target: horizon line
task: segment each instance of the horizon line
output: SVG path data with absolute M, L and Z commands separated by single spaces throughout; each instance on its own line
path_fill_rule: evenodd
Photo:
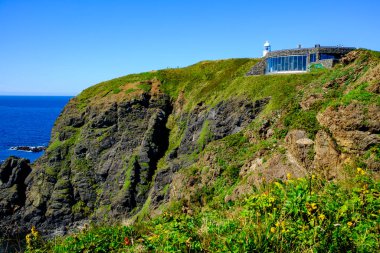
M 0 94 L 0 96 L 18 96 L 31 97 L 35 96 L 34 97 L 40 96 L 38 97 L 50 97 L 48 96 L 53 97 L 74 97 L 78 95 L 66 94 Z

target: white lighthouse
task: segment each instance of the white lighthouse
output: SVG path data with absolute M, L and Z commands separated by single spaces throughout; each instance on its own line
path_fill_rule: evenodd
M 265 57 L 269 51 L 270 53 L 271 51 L 271 47 L 269 42 L 267 40 L 264 44 L 263 57 Z

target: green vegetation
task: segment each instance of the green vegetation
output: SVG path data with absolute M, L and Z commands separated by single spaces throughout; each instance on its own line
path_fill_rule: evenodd
M 238 200 L 220 204 L 217 209 L 207 206 L 191 206 L 193 213 L 184 213 L 182 207 L 184 203 L 174 202 L 166 212 L 150 220 L 139 221 L 132 226 L 96 226 L 65 238 L 59 238 L 44 245 L 41 251 L 64 252 L 206 252 L 334 252 L 342 251 L 347 252 L 376 252 L 379 248 L 379 228 L 380 184 L 374 181 L 371 175 L 359 167 L 349 178 L 338 183 L 312 177 L 310 186 L 309 179 L 301 178 L 290 178 L 285 181 L 277 181 L 265 184 L 248 196 Z
M 135 91 L 148 92 L 152 89 L 149 80 L 161 81 L 161 90 L 172 98 L 179 108 L 168 117 L 167 127 L 170 131 L 168 150 L 157 166 L 159 170 L 167 166 L 167 156 L 180 146 L 192 110 L 201 103 L 209 108 L 223 101 L 233 98 L 242 98 L 254 101 L 265 98 L 271 98 L 265 108 L 250 125 L 242 131 L 213 142 L 208 120 L 204 121 L 197 143 L 197 150 L 191 154 L 177 157 L 188 164 L 177 172 L 173 184 L 166 184 L 161 191 L 165 194 L 174 194 L 179 190 L 181 196 L 152 211 L 150 195 L 140 210 L 136 209 L 131 212 L 136 215 L 122 225 L 118 224 L 93 225 L 66 237 L 61 237 L 27 248 L 31 252 L 376 252 L 380 251 L 380 185 L 377 171 L 370 171 L 367 160 L 376 165 L 380 160 L 380 147 L 372 145 L 356 158 L 346 153 L 348 162 L 343 164 L 339 176 L 333 180 L 307 171 L 308 177 L 297 178 L 293 175 L 265 178 L 266 174 L 259 172 L 253 178 L 243 173 L 245 169 L 258 170 L 252 163 L 259 157 L 264 164 L 275 156 L 285 160 L 288 152 L 284 139 L 291 129 L 304 129 L 312 140 L 322 127 L 316 117 L 328 107 L 339 108 L 355 103 L 365 106 L 380 105 L 379 95 L 367 89 L 375 82 L 370 78 L 365 78 L 370 64 L 377 65 L 380 61 L 380 53 L 360 50 L 357 59 L 348 65 L 339 64 L 333 70 L 314 68 L 311 72 L 303 74 L 259 76 L 243 76 L 256 63 L 257 59 L 234 59 L 215 61 L 204 61 L 185 68 L 168 69 L 117 78 L 86 89 L 76 99 L 76 108 L 83 109 L 98 98 L 127 95 Z M 59 141 L 59 135 L 55 137 L 47 152 L 53 152 L 78 142 L 79 131 L 75 130 L 74 134 L 66 141 Z M 132 167 L 139 158 L 133 155 L 128 162 L 125 157 L 123 171 L 127 175 L 122 189 L 129 190 Z M 73 206 L 73 212 L 87 212 L 84 203 L 79 202 Z M 264 122 L 270 122 L 271 136 L 262 131 Z M 148 192 L 153 183 L 137 187 L 139 192 Z M 89 169 L 88 163 L 76 163 L 78 169 Z M 306 155 L 311 161 L 316 152 L 312 147 Z M 47 174 L 56 175 L 55 171 L 48 168 Z M 97 138 L 102 141 L 107 132 Z M 109 205 L 104 213 L 112 211 Z M 145 168 L 149 164 L 139 164 Z
M 151 88 L 151 85 L 145 83 L 141 83 L 143 84 L 140 84 L 137 86 L 138 88 L 143 90 L 145 92 L 149 92 Z
M 290 129 L 301 129 L 306 130 L 313 138 L 317 132 L 321 128 L 316 118 L 317 112 L 316 110 L 312 110 L 306 111 L 303 110 L 298 106 L 295 108 L 285 117 L 284 122 L 285 126 L 289 128 Z
M 202 128 L 198 141 L 198 146 L 199 144 L 200 151 L 203 150 L 207 143 L 210 142 L 210 141 L 212 137 L 212 133 L 209 128 L 209 122 L 210 121 L 206 120 L 205 121 Z
M 113 89 L 113 94 L 117 94 L 122 90 L 120 88 L 117 88 Z
M 124 92 L 127 94 L 129 94 L 138 90 L 134 88 L 129 88 L 131 89 L 128 89 Z
M 364 104 L 376 103 L 380 106 L 380 98 L 373 93 L 367 91 L 366 89 L 368 85 L 369 84 L 365 83 L 361 85 L 360 85 L 353 90 L 350 91 L 341 98 L 341 101 L 343 105 L 348 105 L 354 100 L 362 102 Z
M 137 162 L 138 161 L 138 157 L 137 155 L 133 155 L 128 162 L 127 167 L 126 165 L 125 177 L 125 181 L 123 187 L 125 190 L 129 189 L 131 182 L 131 175 L 133 168 Z
M 79 214 L 79 213 L 84 215 L 88 215 L 90 212 L 90 208 L 87 206 L 86 205 L 83 201 L 79 201 L 74 205 L 72 206 L 72 210 L 74 214 Z
M 50 143 L 49 147 L 47 149 L 48 153 L 50 151 L 52 151 L 56 149 L 60 146 L 62 145 L 62 143 L 59 139 L 59 135 L 57 135 L 52 143 Z

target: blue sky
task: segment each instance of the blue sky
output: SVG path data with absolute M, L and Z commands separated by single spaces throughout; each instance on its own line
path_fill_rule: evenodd
M 260 57 L 264 40 L 270 40 L 273 49 L 293 48 L 300 44 L 307 47 L 318 43 L 322 45 L 341 45 L 367 48 L 380 51 L 380 1 L 374 0 L 351 1 L 347 0 L 290 1 L 222 0 L 141 0 L 137 1 L 121 0 L 0 0 L 0 95 L 75 95 L 85 88 L 97 83 L 127 74 L 171 67 L 186 66 L 202 60 L 247 57 Z

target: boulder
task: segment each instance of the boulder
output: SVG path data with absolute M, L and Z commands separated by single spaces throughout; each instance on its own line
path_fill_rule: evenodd
M 322 172 L 326 178 L 331 178 L 337 176 L 337 169 L 340 162 L 340 154 L 338 150 L 337 146 L 333 140 L 325 130 L 321 130 L 316 134 L 315 141 L 315 148 L 314 167 L 317 171 Z
M 312 164 L 314 153 L 314 141 L 310 139 L 307 137 L 307 133 L 303 130 L 293 130 L 289 132 L 285 138 L 285 141 L 288 148 L 289 153 L 296 159 L 298 163 L 300 163 L 303 167 L 307 169 L 311 169 L 312 168 Z
M 321 125 L 327 128 L 331 132 L 333 137 L 337 142 L 337 144 L 345 149 L 348 153 L 362 152 L 375 145 L 380 143 L 380 138 L 378 134 L 380 133 L 380 106 L 377 105 L 365 106 L 359 103 L 354 102 L 346 106 L 339 106 L 338 108 L 328 107 L 325 111 L 318 114 L 317 119 Z
M 0 214 L 1 216 L 13 213 L 17 209 L 24 205 L 25 199 L 25 190 L 26 188 L 25 181 L 27 177 L 31 171 L 29 164 L 30 160 L 13 157 L 9 157 L 0 167 Z

